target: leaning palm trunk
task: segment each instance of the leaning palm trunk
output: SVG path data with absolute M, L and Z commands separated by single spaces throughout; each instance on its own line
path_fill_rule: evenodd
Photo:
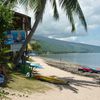
M 26 45 L 30 42 L 31 38 L 35 32 L 35 30 L 36 30 L 41 18 L 41 14 L 42 15 L 41 13 L 36 20 L 33 27 L 32 27 L 31 31 L 28 36 L 27 36 L 25 41 L 20 50 L 15 58 L 14 62 L 16 66 L 17 64 L 18 66 L 18 63 L 20 59 L 20 57 L 21 57 L 23 53 L 25 48 L 26 48 Z
M 15 58 L 14 63 L 16 65 L 18 65 L 20 59 L 27 45 L 30 41 L 36 30 L 40 21 L 42 20 L 44 9 L 45 11 L 46 0 L 41 0 L 41 5 L 42 3 L 41 10 L 40 8 L 36 11 L 35 15 L 36 19 L 32 28 L 28 36 L 27 36 L 25 41 L 20 50 Z

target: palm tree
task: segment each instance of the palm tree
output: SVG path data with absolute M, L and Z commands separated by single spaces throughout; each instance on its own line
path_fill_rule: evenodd
M 87 31 L 87 25 L 85 20 L 84 15 L 79 4 L 78 0 L 49 0 L 52 5 L 52 6 L 54 13 L 54 17 L 56 20 L 59 19 L 59 13 L 57 9 L 57 1 L 59 2 L 59 6 L 65 11 L 66 15 L 67 17 L 68 15 L 68 18 L 71 24 L 72 28 L 72 32 L 75 31 L 74 15 L 76 15 L 74 14 L 78 15 L 79 18 L 86 31 Z M 17 0 L 18 1 L 22 4 L 26 6 L 27 7 L 28 7 L 32 8 L 35 14 L 35 21 L 33 26 L 29 34 L 26 38 L 26 40 L 24 44 L 22 46 L 17 56 L 16 55 L 15 64 L 17 65 L 20 59 L 20 57 L 21 57 L 26 46 L 29 42 L 31 39 L 31 38 L 35 32 L 35 29 L 36 31 L 38 25 L 42 20 L 43 14 L 45 10 L 45 5 L 46 7 L 47 0 Z M 16 0 L 4 0 L 6 1 L 5 4 L 16 1 Z

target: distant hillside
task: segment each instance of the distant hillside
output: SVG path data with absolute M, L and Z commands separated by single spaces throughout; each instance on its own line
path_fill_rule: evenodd
M 44 52 L 59 53 L 100 53 L 100 47 L 98 46 L 89 45 L 80 43 L 75 43 L 63 41 L 52 39 L 44 37 L 39 36 L 35 36 L 35 40 L 36 40 L 40 43 L 42 47 L 42 51 Z

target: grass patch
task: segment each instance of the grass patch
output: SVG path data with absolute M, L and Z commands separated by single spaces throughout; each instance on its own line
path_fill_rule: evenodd
M 22 92 L 45 92 L 45 91 L 50 89 L 50 87 L 43 82 L 37 80 L 33 78 L 27 78 L 23 75 L 19 73 L 12 73 L 11 76 L 12 78 L 7 85 L 9 89 L 10 87 L 11 89 L 16 90 Z
M 7 97 L 5 91 L 0 88 L 0 100 L 9 100 L 11 99 Z

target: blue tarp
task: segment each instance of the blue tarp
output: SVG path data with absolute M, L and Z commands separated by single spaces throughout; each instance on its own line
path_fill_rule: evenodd
M 41 68 L 39 69 L 44 68 L 39 64 L 31 63 L 31 65 L 30 63 L 31 67 L 37 68 Z
M 44 68 L 39 64 L 28 61 L 25 62 L 30 65 L 32 67 L 37 68 L 41 68 L 39 69 Z
M 0 83 L 1 85 L 4 81 L 4 75 L 0 74 Z
M 5 41 L 4 44 L 9 45 L 14 44 L 14 42 L 10 40 L 9 41 Z

